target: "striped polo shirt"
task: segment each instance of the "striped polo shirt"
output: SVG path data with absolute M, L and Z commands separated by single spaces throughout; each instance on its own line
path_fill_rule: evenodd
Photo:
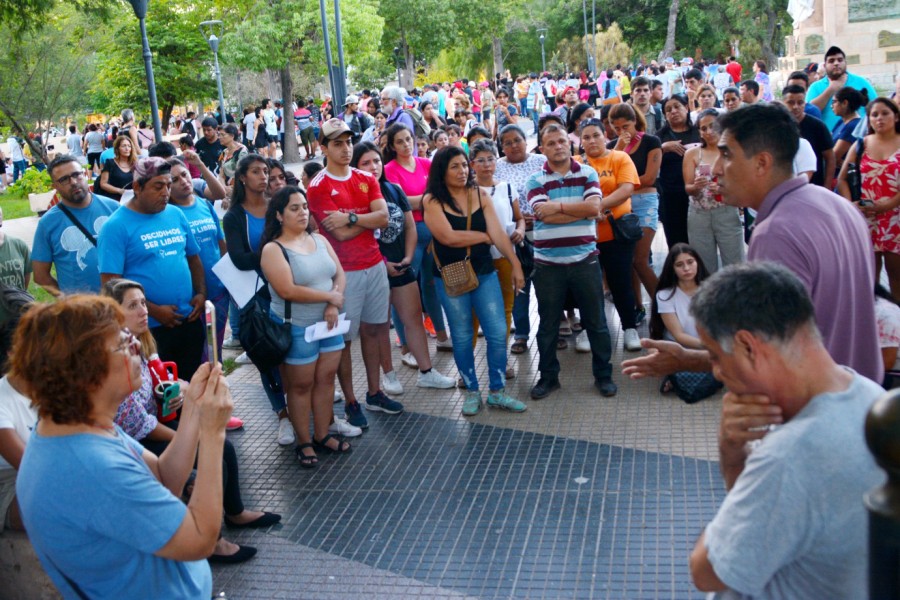
M 590 256 L 597 254 L 596 241 L 596 223 L 594 219 L 582 219 L 566 224 L 548 224 L 536 219 L 534 223 L 535 262 L 546 264 L 570 264 L 579 262 Z M 564 175 L 554 172 L 548 162 L 541 170 L 531 175 L 526 183 L 527 201 L 533 209 L 541 203 L 549 201 L 573 204 L 582 202 L 591 196 L 602 196 L 597 172 L 591 167 L 572 160 L 570 170 Z

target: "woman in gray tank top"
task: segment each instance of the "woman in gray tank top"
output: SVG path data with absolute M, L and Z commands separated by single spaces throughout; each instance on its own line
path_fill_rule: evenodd
M 295 451 L 302 468 L 314 468 L 318 463 L 316 452 L 335 453 L 349 453 L 352 446 L 339 437 L 329 434 L 335 377 L 344 344 L 341 334 L 310 342 L 305 339 L 306 327 L 325 320 L 331 328 L 336 326 L 344 300 L 343 292 L 346 282 L 344 272 L 329 242 L 312 229 L 306 197 L 299 188 L 287 186 L 276 193 L 269 203 L 262 241 L 261 267 L 267 280 L 272 298 L 270 313 L 274 321 L 284 323 L 286 304 L 290 303 L 293 342 L 284 363 L 283 373 L 289 416 L 298 441 Z M 314 435 L 310 437 L 310 410 L 313 416 Z

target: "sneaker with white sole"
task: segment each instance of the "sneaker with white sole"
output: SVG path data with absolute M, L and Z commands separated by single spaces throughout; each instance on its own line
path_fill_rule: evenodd
M 466 393 L 461 412 L 463 416 L 476 416 L 480 410 L 482 406 L 481 393 L 478 391 L 470 391 Z
M 589 340 L 586 331 L 583 331 L 576 336 L 575 344 L 575 348 L 577 352 L 586 353 L 591 351 L 590 341 Z
M 279 419 L 277 442 L 279 445 L 286 446 L 294 444 L 295 440 L 295 433 L 291 421 L 286 417 Z
M 235 363 L 243 365 L 244 364 L 251 364 L 252 362 L 245 351 L 239 355 L 239 356 L 235 358 Z
M 522 402 L 507 395 L 504 390 L 497 390 L 499 391 L 489 393 L 486 404 L 490 408 L 497 408 L 513 412 L 523 412 L 527 410 L 527 406 Z
M 223 341 L 222 348 L 225 349 L 240 349 L 241 345 L 240 341 L 234 336 L 230 336 Z
M 455 383 L 453 379 L 442 374 L 437 369 L 433 368 L 426 373 L 419 372 L 416 385 L 421 388 L 450 389 L 454 387 Z M 385 388 L 385 391 L 391 392 Z
M 368 411 L 377 412 L 383 412 L 390 415 L 400 414 L 404 408 L 402 403 L 394 400 L 384 394 L 383 390 L 380 390 L 373 395 L 366 394 L 365 406 Z
M 382 378 L 382 389 L 387 393 L 393 395 L 401 395 L 405 392 L 402 385 L 399 381 L 395 372 L 393 371 L 384 374 Z
M 329 433 L 339 435 L 346 437 L 356 437 L 362 435 L 362 429 L 351 424 L 347 421 L 337 416 L 334 417 L 334 422 L 329 425 Z
M 418 369 L 418 364 L 416 359 L 410 351 L 406 353 L 401 355 L 401 363 L 411 368 Z
M 632 328 L 624 330 L 624 346 L 625 350 L 633 352 L 639 351 L 642 349 L 640 341 L 640 337 L 636 329 Z
M 341 390 L 339 390 L 336 386 L 333 399 L 333 403 L 337 404 L 338 403 L 342 402 L 346 399 L 345 398 Z
M 452 340 L 448 337 L 445 341 L 436 340 L 436 349 L 440 351 L 448 351 L 452 352 L 453 348 Z

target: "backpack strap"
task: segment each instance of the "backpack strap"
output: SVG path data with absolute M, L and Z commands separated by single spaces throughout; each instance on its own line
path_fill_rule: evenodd
M 95 236 L 89 232 L 85 226 L 79 221 L 75 217 L 67 207 L 61 202 L 57 205 L 70 221 L 75 225 L 95 248 L 97 245 L 97 240 Z

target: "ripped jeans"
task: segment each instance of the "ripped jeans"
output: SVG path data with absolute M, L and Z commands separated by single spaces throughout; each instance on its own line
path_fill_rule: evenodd
M 473 310 L 481 325 L 487 345 L 486 353 L 489 377 L 489 391 L 502 390 L 505 386 L 505 375 L 507 363 L 507 328 L 503 297 L 497 274 L 494 272 L 488 275 L 478 275 L 479 286 L 474 290 L 460 296 L 452 297 L 446 294 L 442 280 L 435 276 L 435 288 L 446 315 L 453 342 L 454 361 L 468 391 L 479 391 L 479 386 L 475 370 L 473 342 L 474 332 L 472 316 Z

